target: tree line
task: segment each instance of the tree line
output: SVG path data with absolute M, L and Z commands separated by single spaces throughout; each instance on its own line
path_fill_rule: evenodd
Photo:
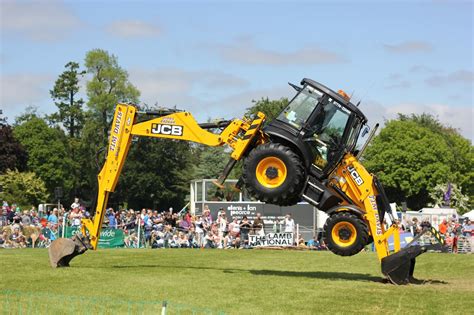
M 54 201 L 54 188 L 61 187 L 65 201 L 79 196 L 87 205 L 92 205 L 96 197 L 97 175 L 104 161 L 109 130 L 116 104 L 120 102 L 139 104 L 140 92 L 129 80 L 127 71 L 120 66 L 117 57 L 102 49 L 94 49 L 86 53 L 83 66 L 76 62 L 66 63 L 64 72 L 59 75 L 50 91 L 50 96 L 56 107 L 56 111 L 48 115 L 38 115 L 36 108 L 29 108 L 10 125 L 0 120 L 0 198 L 25 206 Z M 411 209 L 418 209 L 428 204 L 444 202 L 443 198 L 449 186 L 452 204 L 466 210 L 472 207 L 474 166 L 473 147 L 470 141 L 462 137 L 455 129 L 447 127 L 428 114 L 418 115 L 400 115 L 396 119 L 388 121 L 369 147 L 364 157 L 364 165 L 379 176 L 391 202 L 406 202 Z M 132 145 L 115 193 L 109 198 L 109 206 L 145 207 L 162 208 L 171 206 L 178 210 L 184 205 L 189 191 L 189 184 L 192 179 L 217 178 L 230 157 L 223 147 L 207 147 L 183 141 L 139 137 Z M 288 99 L 271 100 L 264 98 L 256 101 L 247 109 L 246 116 L 263 111 L 271 120 L 287 105 Z M 230 176 L 236 178 L 242 173 L 239 164 Z M 85 82 L 86 98 L 81 97 L 80 88 Z

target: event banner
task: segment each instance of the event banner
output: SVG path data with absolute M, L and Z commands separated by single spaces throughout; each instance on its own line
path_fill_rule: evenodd
M 123 230 L 119 229 L 104 228 L 101 232 L 98 244 L 98 248 L 109 248 L 124 247 L 124 235 Z M 65 234 L 65 238 L 69 238 L 79 232 L 79 227 L 66 227 Z
M 289 246 L 293 246 L 293 233 L 287 232 L 289 233 L 269 233 L 264 236 L 256 235 L 249 235 L 249 245 L 254 247 L 265 246 L 282 246 L 280 247 Z

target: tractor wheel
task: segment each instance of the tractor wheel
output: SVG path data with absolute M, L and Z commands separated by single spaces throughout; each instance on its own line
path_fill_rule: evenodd
M 368 242 L 369 238 L 367 224 L 355 214 L 344 211 L 342 212 L 338 212 L 330 216 L 325 223 L 324 228 L 325 235 L 324 240 L 328 248 L 334 253 L 341 256 L 351 256 L 360 252 Z
M 289 148 L 281 144 L 275 143 L 265 143 L 253 149 L 245 160 L 242 179 L 249 194 L 261 201 L 282 206 L 293 205 L 300 201 L 300 194 L 304 184 L 304 169 L 301 161 L 298 155 Z

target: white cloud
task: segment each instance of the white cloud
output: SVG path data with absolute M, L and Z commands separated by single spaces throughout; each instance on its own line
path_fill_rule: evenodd
M 161 35 L 162 31 L 160 28 L 155 25 L 143 21 L 135 20 L 124 20 L 120 21 L 116 21 L 110 24 L 106 27 L 106 31 L 114 36 L 119 37 L 126 39 L 143 38 L 152 38 Z
M 153 70 L 135 69 L 130 70 L 130 80 L 141 92 L 141 98 L 143 102 L 153 106 L 156 102 L 160 106 L 173 106 L 184 107 L 195 106 L 201 110 L 203 104 L 216 96 L 199 95 L 198 90 L 209 91 L 216 89 L 230 91 L 247 87 L 249 83 L 244 79 L 231 74 L 218 71 L 205 71 L 201 70 L 195 71 L 191 71 L 173 68 L 162 68 Z
M 370 124 L 373 125 L 377 122 L 382 123 L 386 120 L 395 119 L 399 113 L 406 114 L 420 114 L 424 113 L 431 114 L 439 119 L 442 124 L 458 129 L 463 136 L 470 140 L 474 140 L 474 131 L 473 127 L 474 121 L 474 108 L 471 106 L 451 106 L 444 104 L 429 104 L 403 103 L 391 105 L 384 105 L 376 101 L 370 101 L 364 102 L 360 105 L 362 111 L 367 115 Z
M 78 28 L 82 24 L 79 19 L 63 2 L 55 1 L 41 1 L 25 2 L 3 1 L 1 5 L 0 21 L 2 37 L 6 35 L 19 35 L 35 41 L 55 41 L 63 39 L 72 31 Z
M 9 117 L 11 122 L 14 117 L 15 117 L 22 113 L 29 106 L 37 106 L 40 112 L 51 112 L 54 108 L 54 104 L 50 99 L 49 90 L 54 79 L 52 75 L 46 74 L 28 74 L 23 74 L 0 75 L 0 108 L 2 108 L 4 116 Z
M 6 108 L 12 108 L 23 105 L 30 105 L 39 100 L 49 98 L 49 92 L 48 85 L 52 82 L 53 78 L 51 75 L 41 74 L 14 74 L 12 75 L 2 75 L 0 78 L 0 97 L 2 106 Z
M 453 84 L 459 83 L 463 84 L 470 85 L 472 90 L 472 85 L 474 82 L 474 72 L 465 70 L 459 70 L 454 72 L 443 75 L 434 75 L 426 79 L 425 82 L 429 85 L 435 87 L 443 86 Z
M 407 41 L 396 44 L 384 44 L 383 46 L 386 51 L 393 53 L 410 53 L 425 52 L 429 52 L 433 51 L 433 47 L 430 43 L 422 41 Z
M 212 49 L 217 51 L 220 57 L 227 61 L 250 65 L 296 65 L 319 64 L 334 64 L 347 62 L 347 59 L 338 53 L 326 50 L 317 46 L 310 46 L 288 52 L 278 51 L 257 47 L 252 39 L 245 38 L 237 40 L 231 44 L 223 44 L 213 45 Z

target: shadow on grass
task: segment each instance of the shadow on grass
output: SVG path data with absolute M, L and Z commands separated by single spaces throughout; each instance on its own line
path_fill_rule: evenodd
M 109 267 L 101 266 L 101 268 L 131 269 L 138 268 L 136 269 L 145 268 L 158 268 L 175 269 L 179 270 L 183 269 L 212 270 L 221 271 L 225 273 L 240 273 L 245 272 L 253 275 L 264 276 L 300 277 L 317 279 L 332 280 L 336 279 L 341 280 L 372 282 L 383 283 L 384 279 L 380 277 L 374 276 L 367 274 L 356 273 L 336 272 L 314 271 L 307 272 L 293 271 L 271 270 L 266 269 L 262 270 L 254 269 L 242 269 L 230 268 L 230 269 L 214 267 L 192 266 L 172 266 L 153 264 L 146 265 L 142 264 L 143 265 L 116 265 Z

